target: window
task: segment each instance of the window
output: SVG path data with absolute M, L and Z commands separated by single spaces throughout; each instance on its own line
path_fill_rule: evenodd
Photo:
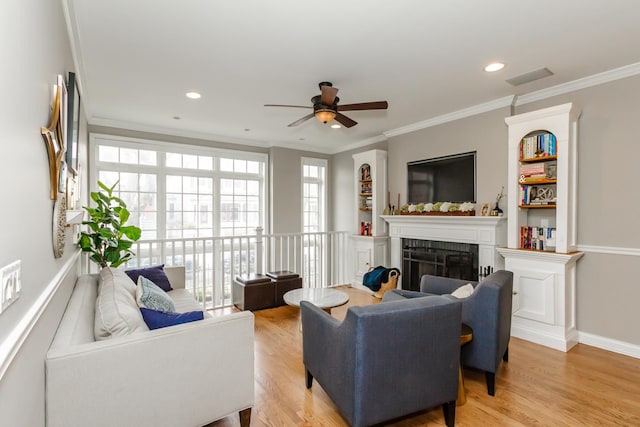
M 256 227 L 265 224 L 265 193 L 266 155 L 255 153 L 237 152 L 200 147 L 102 135 L 92 135 L 91 141 L 92 159 L 92 186 L 99 180 L 109 187 L 119 180 L 120 184 L 116 192 L 125 202 L 131 213 L 129 222 L 142 228 L 142 240 L 193 238 L 223 236 L 254 235 Z
M 325 212 L 326 193 L 325 189 L 326 169 L 327 161 L 322 159 L 303 158 L 302 162 L 303 202 L 302 210 L 303 216 L 303 232 L 321 232 L 326 231 Z
M 326 236 L 320 233 L 326 231 L 325 213 L 326 195 L 325 185 L 327 161 L 322 159 L 302 158 L 302 173 L 303 197 L 302 201 L 303 229 L 304 234 L 303 241 L 303 276 L 307 286 L 314 286 L 318 283 L 322 283 L 322 277 L 326 266 L 322 264 L 326 257 Z

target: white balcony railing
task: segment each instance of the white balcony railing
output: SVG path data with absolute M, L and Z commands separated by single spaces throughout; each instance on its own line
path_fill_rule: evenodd
M 127 268 L 131 268 L 162 264 L 166 266 L 186 266 L 186 286 L 201 303 L 205 309 L 219 308 L 232 305 L 232 283 L 236 276 L 244 274 L 264 273 L 272 271 L 290 270 L 301 275 L 304 287 L 324 287 L 347 283 L 346 272 L 346 258 L 348 243 L 348 232 L 326 232 L 262 235 L 262 228 L 257 228 L 255 235 L 250 236 L 141 240 L 135 243 L 132 249 L 136 253 L 135 259 L 128 263 Z

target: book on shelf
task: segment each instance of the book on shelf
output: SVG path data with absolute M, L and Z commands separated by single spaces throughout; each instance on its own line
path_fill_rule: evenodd
M 543 185 L 529 185 L 525 184 L 520 186 L 519 196 L 520 206 L 539 205 L 556 205 L 557 197 L 555 196 L 553 191 L 548 191 L 551 186 Z
M 532 179 L 536 178 L 541 179 L 555 179 L 557 172 L 557 161 L 548 161 L 550 162 L 539 163 L 525 164 L 521 165 L 519 170 L 520 180 Z
M 520 158 L 524 160 L 557 155 L 557 143 L 555 135 L 548 133 L 540 133 L 542 134 L 533 135 L 523 138 L 520 144 Z
M 555 251 L 556 243 L 556 228 L 550 227 L 522 226 L 520 229 L 520 248 L 523 249 L 539 250 L 544 251 Z
M 362 183 L 361 184 L 361 193 L 371 193 L 372 191 L 372 183 L 370 182 L 364 182 Z

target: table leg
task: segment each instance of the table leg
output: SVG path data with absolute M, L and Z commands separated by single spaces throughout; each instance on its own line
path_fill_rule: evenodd
M 460 365 L 459 370 L 459 380 L 458 393 L 456 401 L 456 406 L 461 406 L 465 404 L 466 402 L 466 395 L 464 387 L 464 381 L 462 372 L 462 368 Z

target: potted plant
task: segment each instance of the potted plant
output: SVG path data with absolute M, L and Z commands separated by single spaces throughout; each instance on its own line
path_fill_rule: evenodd
M 130 249 L 133 243 L 141 238 L 141 231 L 139 227 L 132 225 L 125 225 L 130 215 L 123 200 L 113 195 L 113 191 L 118 186 L 119 180 L 110 188 L 98 180 L 98 186 L 104 191 L 90 192 L 91 199 L 97 204 L 95 208 L 84 206 L 91 219 L 82 223 L 90 228 L 85 232 L 81 232 L 79 244 L 83 252 L 91 253 L 90 259 L 102 268 L 110 266 L 117 267 L 131 259 L 135 255 Z

